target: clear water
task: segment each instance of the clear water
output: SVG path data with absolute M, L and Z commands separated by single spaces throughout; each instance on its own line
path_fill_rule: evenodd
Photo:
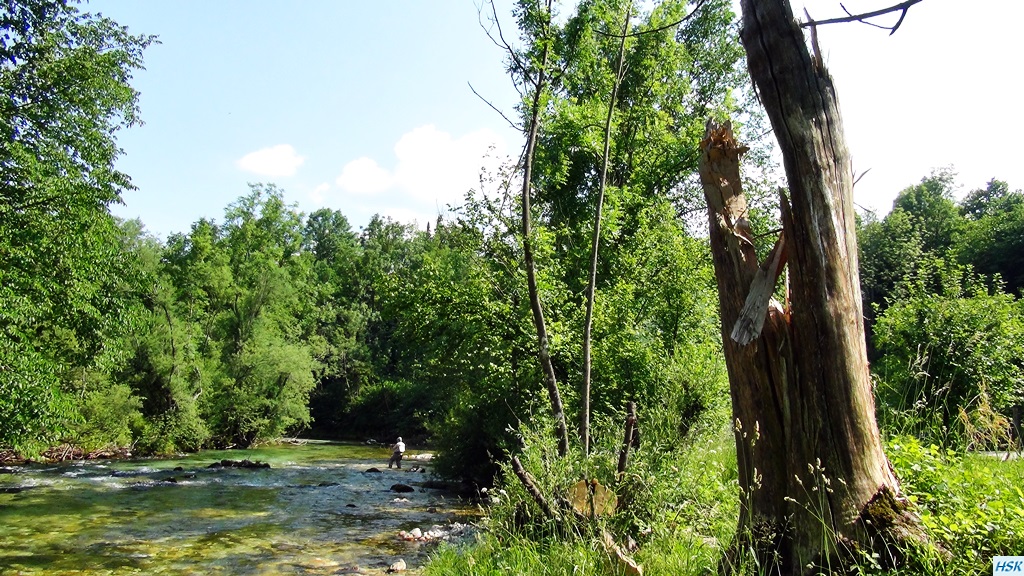
M 423 545 L 398 539 L 397 532 L 457 521 L 464 522 L 476 512 L 470 505 L 448 494 L 421 487 L 429 475 L 409 472 L 410 460 L 403 471 L 387 469 L 388 450 L 377 447 L 318 442 L 303 445 L 271 447 L 252 450 L 208 451 L 173 460 L 99 461 L 8 467 L 0 472 L 0 574 L 52 575 L 189 574 L 331 574 L 354 565 L 373 572 L 402 557 L 413 569 L 423 563 L 429 550 Z M 222 459 L 247 459 L 270 463 L 271 469 L 210 469 L 206 466 Z M 398 494 L 388 491 L 398 481 L 418 488 L 414 493 Z M 381 474 L 364 472 L 372 466 L 383 470 Z

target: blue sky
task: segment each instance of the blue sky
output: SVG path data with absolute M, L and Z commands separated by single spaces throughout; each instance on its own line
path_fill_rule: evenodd
M 221 220 L 225 206 L 248 192 L 247 182 L 274 182 L 306 213 L 324 206 L 341 210 L 359 228 L 376 212 L 424 225 L 476 183 L 480 168 L 519 150 L 522 138 L 469 90 L 468 82 L 512 117 L 517 97 L 504 71 L 503 54 L 480 29 L 475 0 L 366 1 L 170 0 L 91 0 L 83 9 L 108 15 L 137 33 L 157 34 L 161 41 L 146 52 L 146 68 L 132 82 L 141 92 L 143 125 L 118 134 L 125 153 L 119 164 L 137 186 L 113 212 L 122 217 L 140 217 L 150 231 L 162 237 L 187 230 L 201 216 Z M 896 193 L 939 166 L 955 165 L 965 192 L 996 176 L 1016 188 L 1024 186 L 1024 164 L 1019 157 L 1024 124 L 1018 109 L 1024 46 L 1015 27 L 1024 17 L 1024 4 L 1013 0 L 980 0 L 967 8 L 957 0 L 929 0 L 914 7 L 896 35 L 854 23 L 821 28 L 821 45 L 836 81 L 856 172 L 871 169 L 854 191 L 856 203 L 886 213 Z M 815 18 L 842 15 L 837 1 L 806 0 Z M 845 5 L 855 11 L 875 9 L 890 2 L 852 0 Z M 509 0 L 499 0 L 499 11 L 513 35 Z
M 146 52 L 146 70 L 138 73 L 132 83 L 141 93 L 143 125 L 119 133 L 119 142 L 125 153 L 118 166 L 132 177 L 139 190 L 127 193 L 117 215 L 141 218 L 150 230 L 162 236 L 187 229 L 202 216 L 220 219 L 227 204 L 248 192 L 247 182 L 275 182 L 306 212 L 324 205 L 342 210 L 358 227 L 376 212 L 388 213 L 403 220 L 417 217 L 422 225 L 472 185 L 489 145 L 498 144 L 497 154 L 505 153 L 517 135 L 469 90 L 468 83 L 506 110 L 511 110 L 518 98 L 505 77 L 501 53 L 483 33 L 472 1 L 381 2 L 157 1 L 93 0 L 84 8 L 112 17 L 134 32 L 158 34 L 161 41 Z

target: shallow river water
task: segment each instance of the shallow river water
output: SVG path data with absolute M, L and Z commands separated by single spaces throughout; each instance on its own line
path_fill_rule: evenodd
M 63 464 L 14 466 L 0 469 L 0 574 L 56 575 L 185 574 L 332 574 L 355 569 L 376 574 L 401 557 L 413 569 L 425 562 L 428 546 L 400 539 L 397 532 L 472 520 L 474 509 L 456 497 L 421 486 L 429 475 L 407 471 L 418 463 L 406 460 L 403 472 L 386 468 L 389 452 L 383 448 L 312 441 L 304 445 L 228 451 L 206 451 L 178 459 L 123 461 L 92 461 Z M 206 468 L 221 459 L 269 462 L 270 469 Z M 397 482 L 417 488 L 413 493 L 397 494 L 388 489 Z M 364 472 L 372 466 L 383 470 L 380 474 Z

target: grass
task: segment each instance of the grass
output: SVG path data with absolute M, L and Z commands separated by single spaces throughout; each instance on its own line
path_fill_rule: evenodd
M 473 544 L 441 547 L 432 557 L 424 573 L 433 576 L 520 574 L 525 575 L 622 575 L 630 573 L 600 544 L 599 534 L 604 528 L 620 536 L 620 541 L 638 543 L 631 556 L 643 566 L 644 574 L 679 576 L 713 574 L 723 546 L 731 541 L 738 511 L 735 453 L 727 416 L 719 412 L 696 424 L 685 443 L 667 441 L 674 427 L 663 422 L 646 428 L 643 446 L 632 455 L 629 470 L 622 482 L 631 501 L 627 512 L 589 522 L 557 526 L 539 517 L 536 508 L 517 480 L 506 474 L 496 503 L 492 505 L 482 533 Z M 570 485 L 580 478 L 596 478 L 602 485 L 613 486 L 620 431 L 613 422 L 595 423 L 595 444 L 589 458 L 571 458 L 562 465 L 553 465 L 547 450 L 529 447 L 521 457 L 546 494 L 558 493 L 557 487 Z M 535 437 L 526 438 L 526 446 L 540 446 L 543 430 Z
M 615 575 L 630 574 L 600 545 L 597 532 L 606 527 L 626 540 L 632 537 L 639 545 L 632 554 L 648 576 L 692 576 L 717 574 L 717 562 L 734 534 L 738 509 L 735 455 L 728 426 L 705 426 L 690 442 L 666 453 L 664 459 L 653 453 L 638 453 L 631 467 L 630 489 L 644 501 L 625 516 L 597 520 L 598 529 L 576 526 L 559 529 L 524 512 L 530 508 L 527 495 L 506 477 L 505 489 L 475 543 L 442 547 L 433 555 L 424 573 L 431 576 L 519 574 L 524 575 Z M 937 547 L 909 551 L 908 567 L 892 574 L 936 576 L 990 574 L 992 556 L 1024 553 L 1024 460 L 1003 461 L 989 456 L 962 453 L 924 445 L 909 436 L 892 439 L 887 451 L 909 498 L 914 502 L 926 531 Z M 527 449 L 523 460 L 529 470 L 544 471 L 538 479 L 548 493 L 576 477 L 599 477 L 609 471 L 595 462 L 610 458 L 609 446 L 598 446 L 591 458 L 556 470 L 540 451 Z M 868 562 L 860 568 L 861 574 L 877 573 Z

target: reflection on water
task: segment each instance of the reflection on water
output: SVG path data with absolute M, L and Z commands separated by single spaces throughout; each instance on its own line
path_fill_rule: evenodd
M 243 451 L 207 451 L 181 459 L 120 462 L 93 461 L 59 465 L 33 465 L 9 468 L 0 477 L 0 574 L 330 574 L 350 565 L 376 570 L 400 557 L 412 566 L 420 565 L 428 551 L 396 537 L 397 531 L 448 523 L 474 513 L 472 507 L 452 496 L 419 487 L 427 475 L 386 469 L 389 451 L 374 447 L 314 442 L 301 446 L 272 447 Z M 271 463 L 271 469 L 206 468 L 209 464 L 224 459 L 247 459 Z M 418 491 L 400 496 L 388 490 L 396 481 L 415 486 Z M 372 466 L 383 469 L 381 474 L 364 472 Z

